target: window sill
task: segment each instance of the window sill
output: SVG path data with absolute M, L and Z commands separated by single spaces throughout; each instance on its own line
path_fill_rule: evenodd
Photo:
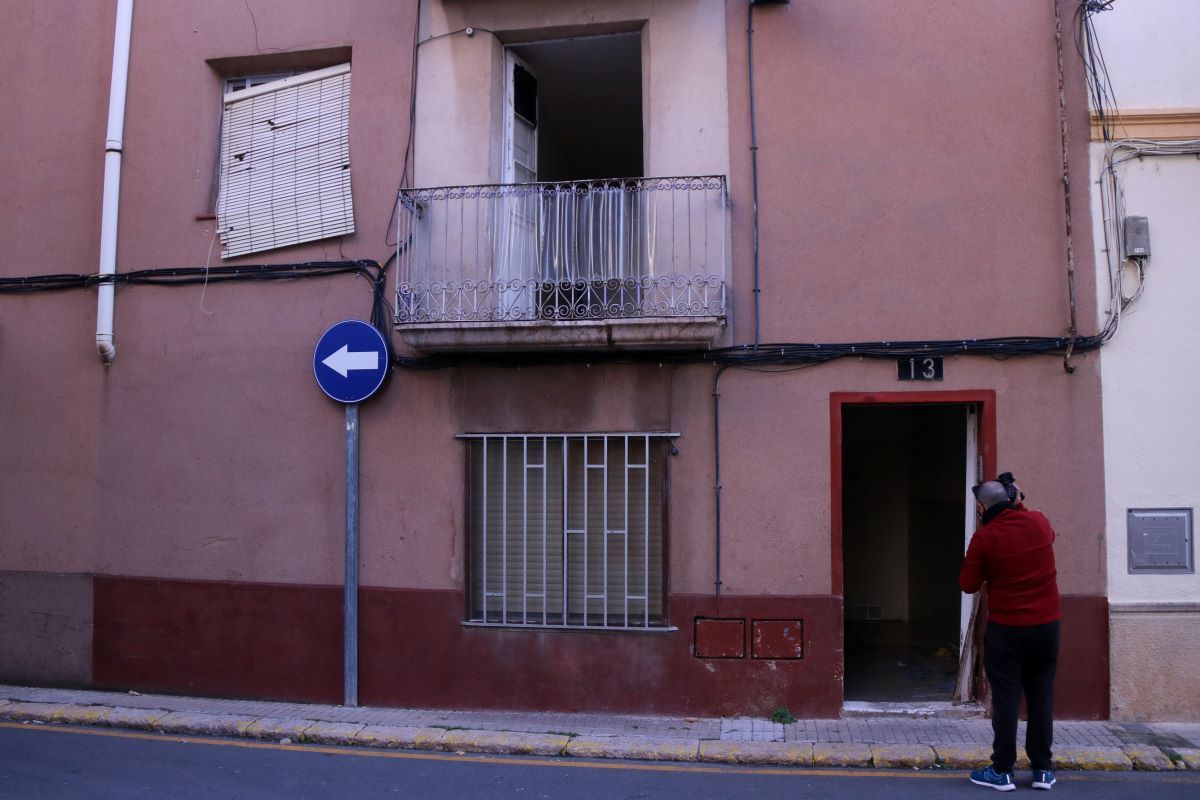
M 401 338 L 414 349 L 427 352 L 534 350 L 565 348 L 611 349 L 664 348 L 680 349 L 706 348 L 714 344 L 725 330 L 724 317 L 709 317 L 550 321 L 404 323 L 395 326 Z
M 462 626 L 466 628 L 479 628 L 530 631 L 545 631 L 549 630 L 586 633 L 609 633 L 653 635 L 674 633 L 679 631 L 677 626 L 649 627 L 583 626 L 577 625 L 548 625 L 493 623 L 489 623 L 470 621 L 463 621 Z

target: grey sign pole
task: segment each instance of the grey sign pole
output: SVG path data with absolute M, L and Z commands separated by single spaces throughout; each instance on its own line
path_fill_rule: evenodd
M 359 479 L 359 403 L 347 403 L 345 407 L 345 564 L 344 593 L 344 706 L 358 706 L 358 501 Z
M 384 383 L 390 364 L 388 340 L 372 324 L 358 320 L 344 320 L 328 328 L 318 341 L 313 356 L 314 377 L 322 391 L 330 398 L 345 405 L 345 512 L 344 605 L 344 706 L 358 706 L 358 627 L 359 549 L 358 511 L 359 503 L 359 403 L 374 394 Z

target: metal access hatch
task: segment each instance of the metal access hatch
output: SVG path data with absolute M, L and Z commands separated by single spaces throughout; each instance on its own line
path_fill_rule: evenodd
M 1194 573 L 1193 512 L 1190 508 L 1161 508 L 1157 509 L 1127 509 L 1128 573 L 1133 574 Z

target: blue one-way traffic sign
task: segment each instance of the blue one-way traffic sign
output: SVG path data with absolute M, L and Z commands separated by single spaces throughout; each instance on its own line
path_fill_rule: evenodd
M 345 403 L 357 403 L 369 397 L 381 386 L 389 368 L 387 345 L 383 335 L 371 324 L 357 320 L 346 320 L 333 325 L 320 338 L 315 348 L 313 362 L 314 375 L 322 391 L 333 399 Z

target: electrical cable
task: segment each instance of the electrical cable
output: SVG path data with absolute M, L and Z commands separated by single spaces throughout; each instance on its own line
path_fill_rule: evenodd
M 1200 157 L 1200 139 L 1159 141 L 1140 139 L 1122 139 L 1109 142 L 1106 148 L 1099 178 L 1103 240 L 1109 282 L 1108 317 L 1101 334 L 1106 342 L 1118 332 L 1122 317 L 1141 296 L 1145 288 L 1147 257 L 1126 257 L 1123 224 L 1125 216 L 1124 193 L 1119 175 L 1120 167 L 1130 161 L 1158 157 Z M 1126 293 L 1126 273 L 1132 267 L 1137 277 L 1137 284 L 1132 292 Z
M 1119 118 L 1115 96 L 1102 53 L 1100 49 L 1093 19 L 1096 14 L 1112 8 L 1113 0 L 1080 0 L 1074 16 L 1076 49 L 1084 64 L 1092 109 L 1100 123 L 1103 141 L 1111 141 L 1113 129 L 1112 120 Z
M 383 268 L 374 260 L 353 260 L 349 261 L 323 261 L 286 264 L 268 264 L 215 267 L 185 267 L 151 268 L 105 275 L 61 274 L 25 277 L 0 277 L 0 293 L 14 293 L 86 288 L 103 284 L 155 285 L 184 285 L 236 281 L 292 280 L 340 274 L 358 274 L 375 281 Z
M 1117 334 L 1123 316 L 1141 296 L 1145 288 L 1148 258 L 1126 256 L 1123 223 L 1125 218 L 1124 195 L 1118 168 L 1131 160 L 1149 157 L 1200 156 L 1200 140 L 1176 140 L 1114 139 L 1114 130 L 1121 117 L 1094 22 L 1095 15 L 1112 8 L 1114 0 L 1080 0 L 1075 16 L 1075 44 L 1084 64 L 1092 111 L 1100 123 L 1105 150 L 1098 183 L 1101 208 L 1101 226 L 1109 285 L 1107 317 L 1099 335 L 1102 343 L 1110 340 Z M 1126 274 L 1132 267 L 1138 281 L 1132 292 L 1126 292 Z
M 848 357 L 887 359 L 918 357 L 987 356 L 998 358 L 1039 355 L 1063 356 L 1070 345 L 1071 337 L 1016 336 L 976 339 L 845 342 L 839 343 L 760 343 L 757 350 L 749 344 L 703 351 L 657 350 L 635 351 L 598 351 L 490 353 L 485 356 L 463 353 L 426 356 L 397 356 L 394 363 L 406 369 L 425 370 L 480 365 L 504 367 L 552 366 L 557 364 L 658 363 L 708 363 L 733 367 L 783 371 L 792 368 L 821 364 Z M 1105 340 L 1101 334 L 1090 336 L 1077 336 L 1074 340 L 1074 352 L 1083 353 L 1098 349 Z
M 409 104 L 408 128 L 401 176 L 385 230 L 384 244 L 389 247 L 398 246 L 399 239 L 394 243 L 389 241 L 391 231 L 397 219 L 401 190 L 412 185 L 409 176 L 409 165 L 413 150 L 415 133 L 417 82 L 419 63 L 418 57 L 420 22 L 420 2 L 415 3 L 413 41 L 410 69 Z

